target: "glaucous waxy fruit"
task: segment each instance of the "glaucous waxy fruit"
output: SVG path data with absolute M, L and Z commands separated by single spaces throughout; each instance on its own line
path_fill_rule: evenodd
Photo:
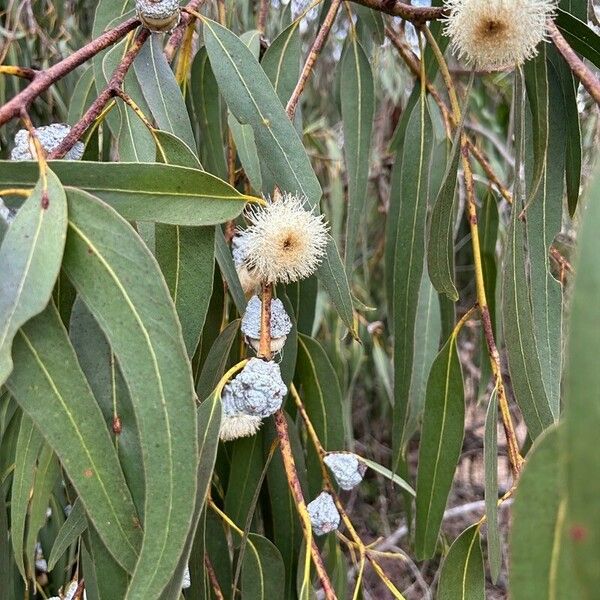
M 40 127 L 34 129 L 36 136 L 45 152 L 49 153 L 56 149 L 71 130 L 70 126 L 62 123 L 57 123 Z M 35 154 L 35 148 L 30 138 L 29 132 L 25 129 L 20 129 L 15 136 L 15 145 L 11 153 L 11 160 L 17 161 L 26 160 L 33 160 L 37 158 Z M 81 142 L 76 142 L 72 148 L 65 154 L 64 160 L 80 160 L 83 155 L 85 145 Z
M 340 487 L 345 490 L 349 490 L 361 483 L 367 466 L 355 454 L 348 452 L 331 452 L 324 457 L 324 461 L 331 471 Z
M 167 32 L 171 30 L 178 24 L 180 15 L 180 9 L 179 0 L 136 0 L 136 8 L 138 16 L 146 28 L 154 32 Z
M 338 528 L 340 521 L 340 515 L 332 497 L 328 492 L 321 492 L 320 495 L 307 505 L 313 531 L 318 536 L 326 534 Z
M 261 281 L 254 269 L 249 269 L 247 265 L 246 260 L 248 245 L 248 239 L 245 235 L 245 230 L 239 230 L 232 240 L 232 254 L 234 263 L 242 289 L 247 296 L 258 292 L 261 287 Z
M 510 68 L 520 65 L 537 54 L 537 46 L 545 39 L 547 19 L 553 16 L 556 6 L 554 0 L 446 0 L 445 4 L 448 14 L 445 32 L 451 38 L 453 51 L 476 68 L 491 70 Z
M 280 299 L 274 298 L 271 302 L 271 315 L 270 324 L 271 344 L 270 346 L 271 352 L 279 352 L 283 347 L 288 334 L 292 328 L 292 323 Z M 259 297 L 255 295 L 248 302 L 241 324 L 241 330 L 252 347 L 258 352 L 260 338 L 262 301 Z

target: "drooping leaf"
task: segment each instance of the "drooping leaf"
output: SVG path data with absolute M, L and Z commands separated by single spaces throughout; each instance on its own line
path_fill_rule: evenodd
M 83 505 L 79 498 L 74 503 L 68 516 L 61 528 L 55 540 L 50 554 L 48 560 L 48 570 L 52 571 L 58 561 L 64 554 L 72 544 L 74 544 L 87 527 L 87 521 Z
M 2 275 L 0 286 L 0 384 L 5 382 L 13 367 L 11 352 L 13 339 L 19 328 L 29 319 L 42 311 L 49 301 L 60 268 L 66 236 L 67 210 L 65 193 L 58 178 L 48 168 L 46 172 L 47 188 L 42 177 L 22 206 L 5 236 L 0 247 L 0 271 Z M 31 163 L 32 182 L 38 179 L 38 163 Z M 0 172 L 11 171 L 18 163 L 12 162 L 8 168 L 0 168 Z
M 94 99 L 95 90 L 93 67 L 88 67 L 81 75 L 78 80 L 70 99 L 67 122 L 73 126 L 83 115 L 86 110 Z
M 200 139 L 201 159 L 207 170 L 223 179 L 227 179 L 227 167 L 224 151 L 224 140 L 222 124 L 222 112 L 221 99 L 215 78 L 213 74 L 205 47 L 203 46 L 196 55 L 192 64 L 190 93 L 200 131 Z
M 238 157 L 244 169 L 244 171 L 253 189 L 259 191 L 262 189 L 262 182 L 261 167 L 258 156 L 252 127 L 247 124 L 240 124 L 230 112 L 227 122 L 234 141 Z
M 106 163 L 78 161 L 56 161 L 49 163 L 65 186 L 76 187 L 93 194 L 109 204 L 128 220 L 137 221 L 154 221 L 178 225 L 212 225 L 232 219 L 239 215 L 245 204 L 240 193 L 223 181 L 204 171 L 171 165 L 156 164 Z M 7 187 L 21 187 L 30 185 L 37 179 L 37 163 L 25 161 L 8 163 L 0 160 L 0 184 Z
M 43 438 L 36 428 L 34 423 L 25 413 L 21 419 L 15 455 L 15 469 L 12 482 L 10 503 L 11 507 L 11 542 L 16 566 L 25 581 L 28 577 L 24 561 L 25 549 L 24 545 L 26 524 L 30 497 L 35 477 L 35 465 L 43 442 Z
M 244 43 L 232 32 L 215 22 L 208 19 L 203 19 L 206 46 L 217 82 L 230 110 L 240 123 L 252 125 L 259 155 L 272 174 L 277 184 L 284 190 L 306 196 L 311 206 L 315 206 L 320 199 L 322 191 L 297 132 L 288 118 L 282 105 L 271 83 L 258 62 Z
M 118 561 L 128 570 L 133 571 L 141 539 L 141 532 L 136 523 L 136 512 L 101 412 L 82 373 L 59 316 L 54 306 L 50 305 L 46 310 L 23 327 L 16 338 L 14 348 L 15 368 L 6 384 L 12 395 L 31 418 L 56 453 L 103 540 Z
M 403 479 L 385 467 L 375 462 L 365 458 L 361 456 L 361 461 L 365 463 L 368 467 L 382 475 L 401 488 L 410 494 L 410 495 L 415 496 L 415 492 L 411 486 Z
M 186 167 L 200 170 L 204 169 L 195 154 L 194 150 L 178 137 L 166 131 L 154 129 L 154 140 L 156 148 L 156 162 Z
M 82 191 L 69 190 L 69 232 L 63 266 L 78 292 L 104 331 L 114 351 L 128 386 L 136 417 L 143 458 L 146 487 L 144 515 L 144 533 L 140 555 L 128 591 L 129 600 L 145 597 L 149 590 L 159 594 L 169 581 L 177 564 L 188 535 L 193 515 L 196 492 L 196 463 L 188 458 L 197 452 L 197 430 L 191 372 L 174 306 L 155 260 L 129 224 L 107 205 Z
M 186 106 L 178 84 L 165 56 L 159 36 L 153 35 L 141 49 L 133 64 L 135 72 L 145 99 L 158 128 L 173 134 L 179 138 L 191 148 L 195 148 L 196 144 Z
M 535 337 L 525 256 L 525 225 L 519 217 L 523 204 L 522 188 L 517 177 L 504 260 L 502 284 L 502 312 L 503 328 L 513 391 L 517 402 L 522 412 L 531 437 L 535 438 L 547 427 L 553 423 L 554 419 L 548 398 L 545 390 Z M 517 148 L 516 156 L 517 174 L 522 163 L 523 128 L 522 79 L 517 75 L 515 88 L 516 108 L 516 126 L 515 137 Z
M 451 336 L 434 360 L 428 380 L 422 429 L 420 444 L 416 490 L 416 515 L 415 554 L 419 560 L 431 557 L 434 554 L 445 508 L 462 445 L 464 430 L 464 393 L 461 367 L 454 336 Z
M 600 480 L 590 474 L 597 472 L 600 464 L 600 448 L 597 443 L 597 434 L 600 421 L 600 405 L 597 400 L 600 387 L 600 373 L 596 359 L 600 350 L 600 338 L 596 324 L 600 321 L 600 306 L 598 299 L 600 292 L 600 270 L 596 259 L 600 250 L 600 239 L 597 233 L 600 222 L 600 205 L 595 201 L 600 193 L 600 180 L 597 175 L 590 186 L 585 203 L 581 207 L 581 219 L 582 227 L 579 237 L 578 257 L 575 264 L 576 275 L 571 310 L 567 360 L 565 394 L 565 437 L 563 443 L 566 450 L 567 503 L 568 507 L 565 525 L 568 537 L 573 540 L 573 556 L 571 571 L 580 583 L 583 593 L 582 598 L 592 598 L 600 586 L 600 574 L 593 564 L 600 551 L 600 507 L 596 501 L 600 492 Z
M 598 68 L 600 68 L 600 36 L 594 31 L 582 20 L 562 9 L 558 9 L 555 23 L 569 44 L 573 49 L 591 62 Z
M 485 600 L 485 573 L 479 535 L 479 525 L 473 525 L 467 529 L 454 541 L 442 566 L 436 599 L 441 600 Z
M 283 600 L 284 596 L 282 582 L 285 576 L 285 572 L 281 555 L 274 544 L 264 537 L 254 533 L 249 533 L 242 568 L 242 594 L 246 597 L 261 600 Z
M 345 266 L 348 273 L 352 274 L 359 227 L 364 215 L 368 183 L 370 147 L 375 103 L 373 75 L 368 57 L 357 39 L 356 35 L 352 35 L 341 63 L 341 109 L 344 139 L 344 152 L 348 177 L 348 195 L 345 254 Z
M 570 597 L 577 598 L 592 597 L 582 593 L 572 569 L 571 542 L 567 536 L 566 506 L 567 502 L 564 475 L 564 462 L 560 448 L 562 431 L 554 426 L 537 439 L 528 455 L 528 459 L 520 478 L 512 510 L 512 523 L 509 542 L 510 558 L 509 579 L 511 599 L 520 600 L 531 600 L 542 597 L 551 600 Z
M 494 390 L 490 398 L 485 421 L 484 445 L 485 502 L 487 522 L 487 538 L 488 558 L 492 581 L 496 582 L 499 576 L 502 563 L 502 552 L 498 519 L 498 446 L 497 439 L 498 417 L 498 404 L 497 391 Z
M 414 350 L 415 320 L 425 256 L 425 234 L 429 163 L 432 147 L 432 124 L 425 103 L 414 108 L 409 124 L 402 153 L 402 165 L 400 198 L 391 197 L 391 202 L 400 202 L 399 212 L 397 216 L 397 229 L 394 240 L 393 285 L 394 366 L 393 458 L 393 469 L 395 472 L 401 459 L 403 431 L 406 423 Z
M 246 307 L 246 298 L 238 277 L 231 251 L 225 239 L 223 232 L 221 228 L 217 228 L 215 236 L 215 257 L 218 263 L 221 273 L 233 300 L 239 315 L 243 315 Z
M 337 376 L 324 350 L 317 341 L 307 336 L 300 334 L 298 340 L 298 356 L 295 377 L 297 387 L 301 389 L 302 397 L 305 408 L 324 448 L 328 450 L 340 450 L 344 448 L 345 435 L 344 430 L 344 413 L 342 395 Z M 308 478 L 312 497 L 318 495 L 322 487 L 321 473 L 319 468 L 320 460 L 314 449 L 310 444 L 307 453 Z

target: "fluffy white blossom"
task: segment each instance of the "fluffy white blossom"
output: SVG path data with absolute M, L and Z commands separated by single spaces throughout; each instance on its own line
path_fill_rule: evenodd
M 247 437 L 255 435 L 258 431 L 262 423 L 262 417 L 240 413 L 231 415 L 223 414 L 221 423 L 220 434 L 221 441 L 231 441 L 243 437 Z
M 446 0 L 445 4 L 449 15 L 447 21 L 445 32 L 452 40 L 453 51 L 466 59 L 468 63 L 478 68 L 491 70 L 516 67 L 537 54 L 537 46 L 545 39 L 547 19 L 553 15 L 555 8 L 555 0 Z
M 278 199 L 270 202 L 264 207 L 252 208 L 248 214 L 251 224 L 243 233 L 245 240 L 245 265 L 249 270 L 254 272 L 259 279 L 271 283 L 281 282 L 288 283 L 306 278 L 313 274 L 319 265 L 325 253 L 325 249 L 328 242 L 327 229 L 323 216 L 307 210 L 303 199 L 291 194 L 286 194 Z

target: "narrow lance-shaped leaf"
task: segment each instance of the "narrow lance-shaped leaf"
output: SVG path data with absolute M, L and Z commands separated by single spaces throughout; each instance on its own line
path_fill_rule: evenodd
M 480 542 L 479 525 L 473 525 L 467 529 L 454 541 L 442 566 L 436 599 L 441 600 L 485 600 L 485 575 L 482 552 Z
M 277 184 L 284 190 L 306 196 L 313 207 L 317 204 L 321 196 L 321 188 L 298 134 L 289 119 L 270 81 L 246 45 L 232 32 L 212 20 L 203 19 L 206 46 L 217 82 L 230 110 L 240 123 L 252 125 L 259 155 L 271 172 Z
M 420 444 L 416 490 L 416 515 L 415 554 L 419 560 L 429 558 L 434 554 L 445 508 L 462 445 L 464 429 L 464 393 L 461 367 L 454 334 L 439 352 L 432 366 L 428 382 Z
M 534 332 L 525 254 L 525 223 L 518 217 L 523 207 L 522 188 L 517 176 L 510 225 L 507 238 L 504 261 L 502 285 L 502 311 L 503 327 L 512 385 L 516 400 L 523 414 L 530 435 L 535 438 L 554 421 L 542 378 L 542 374 Z M 515 138 L 517 146 L 516 159 L 516 172 L 519 173 L 522 155 L 523 133 L 523 100 L 521 77 L 517 75 L 515 93 L 516 104 L 515 119 L 516 125 Z
M 223 179 L 227 178 L 227 166 L 224 153 L 224 139 L 222 125 L 222 112 L 221 99 L 215 78 L 213 74 L 205 47 L 203 46 L 197 53 L 192 64 L 190 92 L 200 132 L 200 139 L 201 159 L 207 170 Z
M 526 152 L 525 171 L 536 191 L 525 213 L 531 306 L 536 348 L 542 372 L 542 378 L 553 417 L 558 418 L 560 410 L 560 387 L 562 376 L 562 286 L 551 274 L 549 251 L 554 238 L 561 231 L 563 207 L 565 155 L 565 131 L 563 119 L 557 119 L 556 123 L 546 124 L 548 138 L 545 159 L 537 182 L 535 146 L 532 153 Z M 545 111 L 543 118 L 562 110 L 564 105 L 558 76 L 552 65 L 548 63 L 546 79 L 535 88 L 546 85 L 546 93 L 539 96 L 548 98 L 550 111 Z
M 600 587 L 600 576 L 595 559 L 600 553 L 600 506 L 597 501 L 600 494 L 600 479 L 590 475 L 600 470 L 600 447 L 597 442 L 600 420 L 600 404 L 597 399 L 600 388 L 600 371 L 597 358 L 600 354 L 600 338 L 597 325 L 600 321 L 600 272 L 598 261 L 600 250 L 600 237 L 597 232 L 600 225 L 600 204 L 596 201 L 600 194 L 600 178 L 596 175 L 582 209 L 582 228 L 579 238 L 579 253 L 575 266 L 576 277 L 571 307 L 570 334 L 567 346 L 568 350 L 565 403 L 565 438 L 563 443 L 568 450 L 566 467 L 568 508 L 566 526 L 568 535 L 573 541 L 573 552 L 572 571 L 590 599 Z
M 158 128 L 169 132 L 181 139 L 191 148 L 195 148 L 195 140 L 185 102 L 178 84 L 164 54 L 160 36 L 153 35 L 141 49 L 133 64 L 136 76 L 140 83 L 141 90 Z
M 242 593 L 245 597 L 260 600 L 282 600 L 284 596 L 284 590 L 282 584 L 285 576 L 285 572 L 282 558 L 275 545 L 266 538 L 255 533 L 249 533 L 242 566 Z
M 498 417 L 498 401 L 496 388 L 490 398 L 485 420 L 484 441 L 484 466 L 485 488 L 485 502 L 487 522 L 487 537 L 488 559 L 490 566 L 491 579 L 495 583 L 499 576 L 502 563 L 502 552 L 498 519 L 498 446 L 497 439 Z
M 31 194 L 21 207 L 3 240 L 0 249 L 0 270 L 2 277 L 0 284 L 0 384 L 4 383 L 12 370 L 11 348 L 14 336 L 21 325 L 44 309 L 50 298 L 60 268 L 66 236 L 67 210 L 65 193 L 58 178 L 48 168 L 46 172 L 47 184 L 45 189 L 44 179 L 40 179 Z M 39 170 L 36 162 L 30 164 L 31 183 L 37 180 Z M 18 168 L 19 163 L 12 162 L 0 168 L 2 173 Z
M 56 564 L 71 545 L 75 543 L 87 527 L 87 521 L 84 508 L 79 497 L 74 503 L 67 518 L 61 527 L 52 547 L 48 561 L 48 570 L 51 572 Z
M 129 224 L 107 205 L 82 191 L 69 190 L 69 233 L 65 255 L 64 268 L 82 298 L 104 331 L 114 351 L 129 389 L 135 412 L 143 455 L 146 486 L 144 517 L 144 533 L 140 555 L 126 596 L 130 600 L 145 598 L 148 593 L 159 594 L 170 580 L 184 547 L 192 520 L 196 490 L 196 463 L 188 459 L 197 453 L 197 435 L 191 372 L 174 306 L 155 260 Z
M 425 225 L 427 210 L 427 177 L 432 149 L 432 126 L 426 104 L 422 103 L 413 110 L 408 127 L 402 154 L 401 195 L 395 240 L 393 280 L 394 367 L 393 457 L 393 470 L 396 471 L 402 457 L 402 449 L 401 445 L 407 414 L 414 350 L 415 321 L 425 255 Z M 392 198 L 390 202 L 397 202 L 397 198 Z
M 344 138 L 344 152 L 348 176 L 348 208 L 345 253 L 345 265 L 348 273 L 352 273 L 359 226 L 363 219 L 367 193 L 369 166 L 369 153 L 373 123 L 374 105 L 374 85 L 372 72 L 368 57 L 354 34 L 351 38 L 341 64 L 341 109 Z
M 58 456 L 67 475 L 72 482 L 104 542 L 122 566 L 132 572 L 136 562 L 141 539 L 141 534 L 135 509 L 100 409 L 89 388 L 55 307 L 51 303 L 47 309 L 20 330 L 14 345 L 15 368 L 7 383 L 8 389 L 26 413 L 30 416 Z
M 25 527 L 27 518 L 30 496 L 35 476 L 35 467 L 39 452 L 43 442 L 43 438 L 36 428 L 34 423 L 25 413 L 21 419 L 21 424 L 17 441 L 15 457 L 15 467 L 11 491 L 10 506 L 11 540 L 15 563 L 24 581 L 27 577 L 24 561 L 24 549 Z
M 157 164 L 101 163 L 81 161 L 56 161 L 49 163 L 65 186 L 73 186 L 93 194 L 109 204 L 128 220 L 137 221 L 152 221 L 182 225 L 214 225 L 238 217 L 244 206 L 244 198 L 239 192 L 220 179 L 204 171 L 172 165 Z M 37 164 L 29 161 L 13 162 L 0 161 L 0 185 L 8 187 L 22 187 L 34 184 L 37 178 Z

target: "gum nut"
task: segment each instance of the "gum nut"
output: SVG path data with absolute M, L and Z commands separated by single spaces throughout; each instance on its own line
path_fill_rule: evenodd
M 307 507 L 314 533 L 319 536 L 330 532 L 338 528 L 340 521 L 340 516 L 336 506 L 331 495 L 326 492 L 322 492 L 319 496 L 309 503 Z
M 259 339 L 261 330 L 261 322 L 262 300 L 256 294 L 248 301 L 241 325 L 241 330 L 248 338 Z M 292 323 L 281 300 L 274 297 L 271 301 L 271 311 L 270 328 L 271 338 L 279 338 L 290 333 L 292 327 Z
M 340 487 L 345 490 L 350 490 L 359 484 L 362 480 L 367 467 L 355 454 L 347 452 L 329 453 L 324 457 L 324 461 L 330 469 Z
M 270 349 L 271 353 L 275 353 L 280 352 L 283 348 L 286 342 L 287 336 L 282 336 L 277 338 L 271 338 Z M 247 337 L 247 340 L 253 349 L 258 353 L 260 345 L 260 340 L 258 339 Z
M 243 264 L 240 266 L 236 267 L 237 274 L 243 291 L 246 296 L 254 294 L 261 288 L 261 281 L 252 270 L 250 270 Z
M 155 32 L 160 32 L 169 31 L 175 27 L 179 20 L 179 11 L 180 9 L 179 0 L 136 0 L 136 7 L 139 18 L 148 29 Z
M 56 149 L 71 130 L 69 125 L 58 123 L 35 128 L 35 133 L 42 147 L 47 154 Z M 11 153 L 11 160 L 19 161 L 22 160 L 32 160 L 37 158 L 32 151 L 32 143 L 30 146 L 30 139 L 29 132 L 25 129 L 20 129 L 15 136 L 15 146 Z M 64 156 L 64 160 L 81 160 L 85 148 L 83 142 L 76 142 L 70 150 Z
M 279 409 L 287 392 L 287 388 L 282 380 L 279 365 L 272 361 L 264 361 L 258 358 L 252 358 L 235 378 L 226 384 L 222 396 L 223 406 L 232 413 L 238 413 L 257 416 L 263 418 L 271 415 Z

